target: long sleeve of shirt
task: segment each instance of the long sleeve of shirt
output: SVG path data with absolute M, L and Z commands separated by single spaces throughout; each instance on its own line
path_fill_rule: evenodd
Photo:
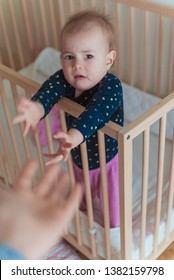
M 14 249 L 8 245 L 4 244 L 0 244 L 0 259 L 3 260 L 25 260 L 26 258 L 19 252 Z
M 32 98 L 31 100 L 34 101 L 41 103 L 44 108 L 45 112 L 43 118 L 47 115 L 56 103 L 68 92 L 71 87 L 71 85 L 65 80 L 64 75 L 62 69 L 61 69 L 51 76 L 43 83 L 41 87 L 38 91 Z
M 79 117 L 80 118 L 76 119 L 72 125 L 72 127 L 78 129 L 83 135 L 85 140 L 91 136 L 95 131 L 105 126 L 106 123 L 110 120 L 114 121 L 123 126 L 123 105 L 122 86 L 118 78 L 111 74 L 107 74 L 102 80 L 97 87 L 93 89 L 94 92 L 91 99 L 89 95 L 85 97 L 85 93 L 82 94 L 79 99 L 80 104 L 80 99 L 85 98 L 90 98 L 85 110 Z

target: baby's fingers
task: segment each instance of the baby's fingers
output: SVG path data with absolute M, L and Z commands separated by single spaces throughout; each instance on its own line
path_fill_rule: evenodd
M 24 121 L 25 121 L 25 116 L 23 115 L 19 115 L 15 117 L 14 117 L 12 121 L 12 124 L 16 124 L 21 123 Z
M 30 128 L 30 124 L 26 123 L 25 124 L 25 125 L 23 129 L 23 136 L 25 137 L 27 134 Z
M 30 125 L 27 121 L 26 123 L 26 119 L 24 115 L 18 115 L 20 116 L 16 116 L 12 121 L 12 123 L 13 125 L 18 124 L 25 122 L 25 124 L 23 130 L 23 136 L 26 136 L 30 128 Z
M 31 189 L 32 187 L 33 180 L 35 177 L 36 171 L 38 167 L 38 164 L 35 160 L 31 159 L 26 163 L 20 172 L 15 182 L 14 187 L 14 188 L 19 190 L 26 189 Z
M 58 155 L 56 154 L 54 154 L 44 153 L 42 155 L 45 157 L 50 158 L 54 158 Z
M 57 132 L 57 133 L 53 135 L 54 139 L 62 140 L 67 141 L 69 138 L 68 134 L 61 131 L 59 132 Z

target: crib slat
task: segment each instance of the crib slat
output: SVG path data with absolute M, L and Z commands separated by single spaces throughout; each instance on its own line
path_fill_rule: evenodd
M 33 33 L 31 29 L 31 26 L 29 18 L 29 14 L 27 6 L 27 1 L 25 1 L 21 0 L 20 2 L 23 15 L 23 20 L 25 27 L 26 32 L 27 42 L 29 49 L 30 61 L 33 61 L 34 57 L 33 54 L 34 56 L 34 40 Z
M 69 172 L 71 187 L 72 187 L 75 181 L 73 171 L 72 172 L 73 167 L 72 167 L 70 158 L 69 156 L 68 163 Z M 62 128 L 64 132 L 67 132 L 67 128 L 66 124 L 65 115 L 63 111 L 61 109 L 60 111 L 60 119 Z M 65 235 L 68 234 L 68 229 L 65 229 L 65 233 L 64 233 Z M 50 140 L 50 138 L 48 141 L 49 144 Z M 54 153 L 56 152 L 58 151 L 54 151 Z M 53 154 L 53 151 L 52 152 Z
M 169 65 L 167 74 L 169 78 L 167 86 L 168 86 L 168 92 L 171 92 L 172 90 L 173 75 L 172 74 L 173 71 L 172 70 L 174 66 L 173 67 L 174 63 L 174 35 L 173 37 L 174 31 L 174 24 L 171 23 L 170 34 L 170 36 L 169 41 L 170 39 L 169 46 L 168 62 L 168 66 Z
M 41 0 L 39 0 L 39 4 L 41 15 L 41 19 L 43 30 L 44 40 L 46 48 L 48 45 L 49 47 L 49 39 L 47 27 L 46 18 L 45 7 L 44 9 L 43 1 Z
M 92 8 L 96 8 L 96 0 L 92 0 L 90 1 L 91 3 Z
M 39 52 L 42 48 L 40 45 L 41 37 L 41 32 L 39 26 L 39 22 L 37 12 L 36 5 L 36 1 L 34 0 L 30 0 L 30 2 L 32 13 L 32 18 L 34 25 L 34 29 L 32 31 L 33 36 L 35 41 L 34 42 L 34 46 L 35 54 L 38 54 Z
M 48 145 L 49 151 L 50 153 L 54 153 L 55 152 L 54 149 L 53 141 L 52 136 L 50 125 L 50 122 L 49 117 L 48 115 L 45 119 L 46 133 L 47 131 L 46 135 L 47 134 L 48 141 Z
M 172 157 L 171 162 L 170 177 L 169 184 L 168 201 L 167 199 L 168 203 L 167 211 L 166 226 L 166 232 L 165 237 L 166 235 L 166 240 L 170 239 L 169 238 L 170 233 L 171 217 L 172 209 L 173 205 L 174 193 L 174 128 L 173 131 L 173 140 Z
M 55 13 L 54 12 L 55 8 L 53 4 L 53 1 L 49 1 L 50 13 L 50 17 L 52 30 L 53 36 L 54 46 L 57 50 L 58 48 L 58 40 L 57 36 L 56 23 Z
M 34 136 L 37 152 L 37 153 L 39 160 L 40 168 L 43 174 L 45 168 L 44 167 L 44 163 L 42 153 L 41 145 L 39 139 L 38 133 L 37 131 L 35 132 L 34 132 L 33 136 Z
M 157 96 L 160 97 L 161 95 L 161 82 L 162 66 L 162 62 L 163 46 L 163 27 L 164 29 L 163 22 L 164 24 L 163 19 L 163 18 L 161 15 L 160 17 L 159 30 L 159 34 L 158 51 L 158 60 L 157 81 Z
M 82 0 L 80 0 L 80 10 L 84 10 L 84 1 Z
M 77 241 L 79 246 L 83 245 L 82 244 L 82 240 L 80 219 L 80 214 L 78 209 L 75 214 L 75 221 L 76 227 Z M 70 179 L 71 187 L 74 186 L 75 180 L 73 168 L 72 158 L 70 156 L 68 159 L 68 167 Z M 65 114 L 63 110 L 59 110 L 60 115 L 61 127 L 64 132 L 67 132 L 67 127 L 66 123 Z
M 144 12 L 144 44 L 143 61 L 143 79 L 142 84 L 143 82 L 142 90 L 146 92 L 147 88 L 147 61 L 148 45 L 148 34 L 149 20 L 149 16 L 147 12 Z
M 0 177 L 0 183 L 2 180 L 1 180 L 3 177 L 3 181 L 4 181 L 6 187 L 9 187 L 8 176 L 5 169 L 4 163 L 4 161 L 5 163 L 4 158 L 3 159 L 1 155 L 0 158 L 0 167 L 2 172 L 1 176 L 2 174 L 2 178 Z
M 16 88 L 16 84 L 15 84 L 12 82 L 10 82 L 11 88 L 13 95 L 14 102 L 15 104 L 16 110 L 17 112 L 18 96 L 17 90 Z M 27 141 L 25 137 L 21 137 L 24 145 L 25 154 L 28 160 L 30 157 L 30 153 Z M 21 133 L 22 136 L 23 130 L 22 128 L 24 126 L 21 124 L 19 124 Z M 20 168 L 22 164 L 20 161 Z
M 9 149 L 7 142 L 7 138 L 6 140 L 5 135 L 4 132 L 1 136 L 2 141 L 4 150 L 5 152 L 5 157 L 6 155 L 5 161 L 6 159 L 5 164 L 5 168 L 8 169 L 9 173 L 11 177 L 11 181 L 9 178 L 11 184 L 13 183 L 15 179 L 15 175 L 14 171 L 13 162 L 11 159 L 11 157 Z
M 75 6 L 73 2 L 74 1 L 69 0 L 69 12 L 71 16 L 74 12 L 74 7 L 75 9 L 74 5 Z
M 41 147 L 38 136 L 38 135 L 37 131 L 34 135 L 37 150 L 38 154 L 37 152 L 39 159 L 40 169 L 43 173 L 44 167 L 43 158 L 42 154 Z M 23 142 L 23 146 L 25 151 L 25 156 L 28 161 L 31 157 L 31 155 L 29 145 L 27 139 L 27 137 L 24 137 L 22 136 L 23 132 L 23 124 L 19 124 L 21 134 L 21 138 Z M 16 86 L 17 85 L 12 82 L 10 82 L 11 88 L 13 95 L 15 106 L 17 111 L 18 98 L 19 98 Z M 25 95 L 28 97 L 32 96 L 31 95 L 30 90 L 26 88 L 25 90 L 23 89 L 25 91 Z M 33 185 L 36 183 L 35 179 L 33 179 Z M 20 168 L 22 164 L 20 161 Z
M 64 8 L 63 1 L 62 0 L 58 0 L 59 12 L 58 10 L 59 14 L 59 19 L 61 29 L 62 28 L 64 24 L 65 20 L 64 15 Z
M 5 184 L 8 188 L 9 186 L 9 180 L 5 164 L 6 164 L 7 160 L 9 162 L 11 162 L 10 159 L 9 149 L 7 147 L 6 142 L 4 138 L 4 133 L 2 128 L 1 121 L 0 122 L 0 138 L 2 142 L 5 153 L 5 161 L 4 159 L 0 154 L 0 162 L 1 170 L 3 174 L 3 179 L 5 182 Z M 11 175 L 13 180 L 14 176 L 12 165 L 10 164 L 9 166 Z
M 130 134 L 122 134 L 123 129 L 118 135 L 119 155 L 119 181 L 120 203 L 120 228 L 121 250 L 121 259 L 132 259 L 132 161 L 128 161 L 127 159 L 132 159 L 132 140 Z
M 6 101 L 5 91 L 2 80 L 0 78 L 0 87 L 2 102 L 4 110 L 6 117 L 9 130 L 11 139 L 12 140 L 12 144 L 13 146 L 16 159 L 18 167 L 20 168 L 20 166 L 21 166 L 19 153 L 17 145 L 16 140 L 13 129 L 12 128 L 11 118 L 10 113 L 8 108 L 7 99 Z
M 7 183 L 8 181 L 7 186 L 8 186 L 10 182 L 11 185 L 13 181 L 14 183 L 15 177 L 15 175 L 13 166 L 13 162 L 12 162 L 10 153 L 9 148 L 7 142 L 7 138 L 6 140 L 4 132 L 2 132 L 2 126 L 1 128 L 1 138 L 3 146 L 3 147 L 5 154 L 5 162 L 3 164 L 4 168 L 2 169 L 5 169 L 5 176 Z M 9 176 L 10 174 L 10 178 Z
M 12 50 L 9 37 L 9 33 L 8 33 L 5 21 L 3 14 L 2 9 L 0 9 L 0 21 L 2 28 L 4 39 L 7 51 L 9 62 L 11 68 L 16 69 L 14 59 L 12 54 Z
M 149 128 L 145 130 L 143 134 L 143 162 L 142 181 L 142 196 L 141 211 L 141 215 L 140 242 L 140 259 L 144 259 L 145 257 L 145 243 L 146 229 L 146 225 L 147 207 L 147 202 L 148 184 L 148 177 L 149 171 L 148 167 L 149 163 L 149 144 L 150 132 Z
M 150 1 L 130 0 L 117 0 L 117 2 L 138 8 L 145 10 L 162 15 L 169 17 L 174 18 L 173 7 L 171 7 L 167 5 L 160 4 L 154 3 L 151 1 Z
M 21 39 L 19 33 L 19 31 L 17 25 L 16 18 L 14 10 L 14 7 L 12 3 L 14 2 L 10 1 L 7 1 L 9 5 L 9 9 L 12 21 L 12 23 L 15 39 L 18 52 L 20 64 L 20 68 L 23 68 L 25 66 L 24 59 L 24 55 L 22 49 Z
M 160 127 L 159 140 L 158 159 L 157 179 L 157 183 L 156 194 L 157 192 L 156 198 L 156 202 L 155 221 L 154 240 L 154 246 L 153 244 L 154 252 L 156 252 L 158 245 L 158 236 L 160 220 L 161 210 L 162 195 L 163 179 L 164 158 L 165 146 L 165 139 L 166 121 L 166 115 L 164 115 L 160 120 Z
M 172 91 L 174 91 L 174 78 L 172 81 Z M 174 75 L 174 63 L 173 65 L 173 77 Z
M 87 211 L 88 215 L 89 231 L 90 240 L 91 244 L 91 248 L 92 256 L 95 257 L 96 257 L 97 252 L 96 251 L 95 235 L 94 234 L 90 234 L 90 231 L 92 231 L 95 229 L 93 213 L 92 200 L 90 184 L 89 173 L 89 168 L 87 155 L 87 151 L 86 142 L 83 142 L 80 146 L 82 162 L 84 179 L 86 196 Z
M 116 72 L 117 74 L 120 79 L 122 78 L 122 64 L 120 63 L 121 61 L 121 50 L 120 43 L 121 39 L 120 38 L 121 34 L 120 29 L 121 10 L 121 6 L 117 3 L 116 4 L 116 15 L 115 28 L 116 26 L 115 30 L 116 46 L 116 53 L 117 51 L 116 60 L 115 66 Z
M 106 259 L 111 260 L 111 254 L 110 235 L 110 224 L 109 213 L 108 194 L 107 180 L 106 167 L 106 158 L 105 151 L 104 134 L 100 131 L 98 131 L 98 135 L 99 151 L 100 168 L 101 172 L 102 191 L 103 195 L 103 199 L 104 215 L 104 219 L 105 237 L 105 241 L 106 255 Z
M 79 210 L 78 209 L 75 214 L 75 219 L 76 231 L 76 235 L 78 236 L 76 236 L 78 244 L 80 247 L 82 244 L 82 238 L 81 229 L 80 214 Z M 71 186 L 74 186 L 75 180 L 73 169 L 72 159 L 70 157 L 68 160 L 68 167 L 70 179 Z
M 133 86 L 134 84 L 135 69 L 134 60 L 134 52 L 135 48 L 134 44 L 135 40 L 135 21 L 134 23 L 135 16 L 135 12 L 134 8 L 131 7 L 130 10 L 130 56 L 129 67 L 130 81 L 130 85 Z

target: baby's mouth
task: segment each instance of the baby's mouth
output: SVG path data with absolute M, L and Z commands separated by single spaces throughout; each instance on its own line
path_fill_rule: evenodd
M 77 75 L 76 74 L 75 79 L 82 79 L 87 78 L 85 76 L 81 75 Z

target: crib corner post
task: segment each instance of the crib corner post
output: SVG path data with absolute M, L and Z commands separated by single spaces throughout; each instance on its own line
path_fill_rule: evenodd
M 123 129 L 119 131 L 118 136 L 119 158 L 119 184 L 120 206 L 120 233 L 121 253 L 120 258 L 124 260 L 128 259 L 132 259 L 132 141 L 130 133 L 125 132 L 125 131 L 124 127 Z

